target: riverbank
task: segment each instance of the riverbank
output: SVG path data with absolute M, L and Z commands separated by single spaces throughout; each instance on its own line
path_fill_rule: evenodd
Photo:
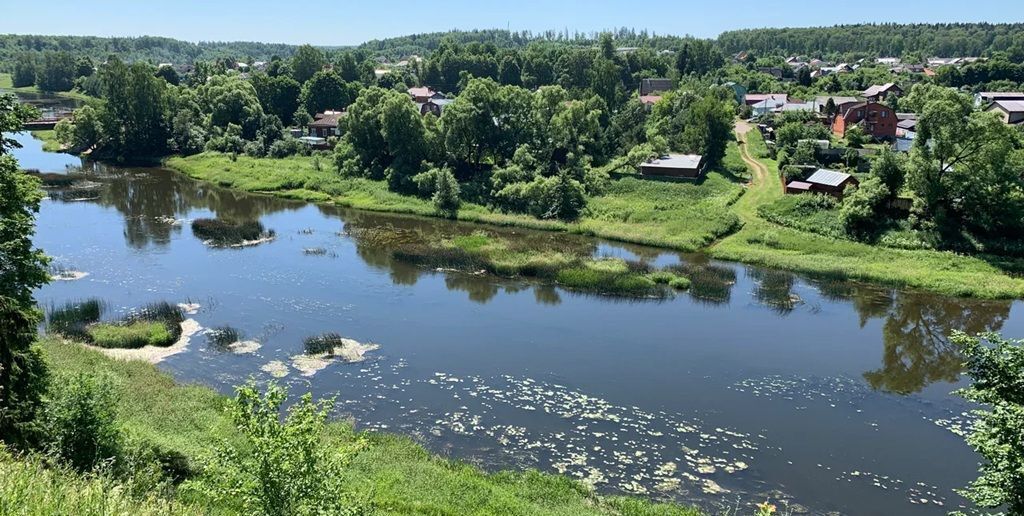
M 943 251 L 895 249 L 832 238 L 784 227 L 764 220 L 757 213 L 757 207 L 770 203 L 784 195 L 777 162 L 766 158 L 757 158 L 751 155 L 764 145 L 757 130 L 752 130 L 739 136 L 747 143 L 741 145 L 743 158 L 755 173 L 755 180 L 746 195 L 733 206 L 743 222 L 742 229 L 710 247 L 706 252 L 716 258 L 806 273 L 877 282 L 892 285 L 916 288 L 946 295 L 996 299 L 1024 298 L 1024 279 L 1014 276 L 1013 271 L 1020 271 L 1024 265 L 1021 260 L 997 257 L 969 256 Z
M 506 472 L 488 474 L 472 466 L 451 461 L 432 455 L 410 439 L 392 434 L 355 432 L 347 422 L 329 424 L 329 440 L 343 446 L 361 440 L 365 442 L 343 473 L 355 499 L 367 501 L 371 514 L 446 514 L 657 515 L 698 516 L 700 511 L 682 506 L 652 503 L 632 498 L 598 496 L 582 485 L 567 478 L 530 471 L 522 473 Z M 144 362 L 115 360 L 77 344 L 45 336 L 40 343 L 52 372 L 58 374 L 96 373 L 110 377 L 117 390 L 117 419 L 129 434 L 182 457 L 194 469 L 221 442 L 237 443 L 241 440 L 225 411 L 227 399 L 207 387 L 177 384 L 171 376 Z M 11 496 L 35 496 L 24 485 L 36 483 L 43 492 L 50 474 L 29 464 L 13 465 L 8 457 L 0 457 L 0 471 L 17 470 L 28 479 L 17 484 L 0 478 L 0 498 Z M 182 507 L 201 506 L 213 512 L 219 510 L 204 500 L 176 500 Z M 38 506 L 43 514 L 54 508 L 43 500 Z M 66 500 L 80 494 L 74 490 L 63 494 Z M 76 481 L 60 484 L 71 487 L 89 483 Z M 54 498 L 61 494 L 48 493 L 37 496 Z M 153 502 L 149 501 L 137 505 L 143 509 Z M 81 496 L 88 495 L 92 490 L 83 490 Z
M 22 93 L 37 94 L 46 94 L 64 98 L 82 101 L 96 100 L 96 98 L 78 91 L 56 92 L 45 92 L 41 90 L 36 86 L 14 87 L 12 75 L 8 73 L 0 73 L 0 90 Z
M 894 249 L 828 237 L 787 228 L 762 220 L 757 214 L 757 207 L 771 202 L 783 195 L 776 162 L 753 158 L 745 147 L 763 145 L 755 131 L 741 153 L 737 146 L 730 146 L 727 161 L 741 159 L 755 172 L 755 179 L 745 190 L 716 171 L 699 183 L 676 183 L 626 178 L 614 180 L 604 195 L 591 198 L 585 215 L 575 224 L 539 220 L 529 216 L 497 213 L 477 204 L 465 203 L 457 216 L 460 220 L 507 226 L 569 232 L 687 252 L 705 250 L 715 258 L 806 273 L 877 282 L 894 286 L 916 288 L 946 295 L 993 299 L 1024 299 L 1024 279 L 1014 276 L 1014 271 L 1024 270 L 1024 262 L 1012 259 L 964 255 L 940 251 Z M 430 216 L 439 215 L 429 201 L 388 191 L 383 182 L 339 178 L 326 164 L 318 171 L 312 158 L 259 159 L 240 156 L 234 161 L 222 154 L 206 153 L 188 157 L 171 157 L 166 165 L 191 177 L 228 187 L 314 202 L 328 202 L 360 209 Z

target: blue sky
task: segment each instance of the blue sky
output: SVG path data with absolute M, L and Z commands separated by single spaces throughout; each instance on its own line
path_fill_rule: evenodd
M 645 28 L 655 33 L 712 37 L 725 30 L 740 28 L 826 25 L 857 22 L 1024 22 L 1024 0 L 905 0 L 877 3 L 859 1 L 747 0 L 686 2 L 669 0 L 593 0 L 589 1 L 521 0 L 436 0 L 432 1 L 376 0 L 276 1 L 254 0 L 98 0 L 94 1 L 40 0 L 33 2 L 5 0 L 9 4 L 0 8 L 0 33 L 117 36 L 158 35 L 193 41 L 240 40 L 328 45 L 351 45 L 375 38 L 452 29 L 493 28 L 540 31 L 548 29 L 589 32 L 618 27 Z

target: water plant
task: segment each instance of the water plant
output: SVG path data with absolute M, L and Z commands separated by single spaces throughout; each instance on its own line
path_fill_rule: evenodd
M 70 301 L 59 307 L 50 306 L 46 319 L 46 327 L 48 332 L 61 335 L 67 338 L 73 339 L 90 340 L 86 327 L 99 321 L 106 308 L 105 303 L 96 297 L 84 300 Z
M 320 335 L 308 337 L 304 341 L 304 350 L 307 355 L 333 355 L 335 348 L 344 347 L 344 339 L 340 334 L 332 332 L 328 332 Z
M 274 236 L 274 230 L 266 230 L 261 222 L 257 221 L 231 222 L 220 219 L 202 218 L 193 221 L 191 226 L 194 236 L 214 246 L 230 246 L 258 240 Z
M 226 350 L 230 345 L 240 341 L 242 336 L 240 331 L 230 326 L 221 326 L 209 329 L 206 335 L 208 344 L 213 348 L 220 350 Z

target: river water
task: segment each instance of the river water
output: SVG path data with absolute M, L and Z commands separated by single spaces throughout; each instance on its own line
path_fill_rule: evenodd
M 161 169 L 124 169 L 81 162 L 77 157 L 42 152 L 38 141 L 21 134 L 25 147 L 14 153 L 25 169 L 70 173 L 97 185 L 70 193 L 52 192 L 39 213 L 37 242 L 61 268 L 89 273 L 78 281 L 58 281 L 42 288 L 37 297 L 44 307 L 96 296 L 106 300 L 113 316 L 152 301 L 193 302 L 202 305 L 194 317 L 205 329 L 229 324 L 262 346 L 252 354 L 225 352 L 208 345 L 201 331 L 186 350 L 159 364 L 180 380 L 205 384 L 225 393 L 248 378 L 269 382 L 273 363 L 293 392 L 337 397 L 337 416 L 353 418 L 359 428 L 408 434 L 438 453 L 489 468 L 534 468 L 576 476 L 603 491 L 696 503 L 713 510 L 770 499 L 813 514 L 944 514 L 965 502 L 952 491 L 974 478 L 978 460 L 959 435 L 969 423 L 966 404 L 950 393 L 958 386 L 958 360 L 944 334 L 953 329 L 1002 331 L 1010 337 L 1024 333 L 1018 302 L 963 300 L 853 283 L 822 281 L 793 274 L 566 235 L 501 229 L 537 244 L 572 241 L 598 255 L 622 256 L 662 264 L 685 262 L 694 270 L 694 289 L 667 300 L 626 300 L 569 292 L 550 285 L 478 275 L 429 271 L 396 260 L 359 239 L 361 228 L 453 235 L 481 229 L 477 226 L 340 209 L 229 191 Z M 327 331 L 381 346 L 360 363 L 337 362 L 308 377 L 291 365 L 305 338 Z M 188 221 L 201 217 L 260 222 L 277 233 L 275 241 L 241 249 L 210 248 L 193 235 Z

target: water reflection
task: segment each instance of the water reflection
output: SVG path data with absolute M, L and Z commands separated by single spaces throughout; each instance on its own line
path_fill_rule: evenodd
M 955 299 L 844 281 L 810 278 L 802 279 L 792 273 L 746 266 L 745 275 L 752 283 L 752 299 L 781 316 L 789 316 L 806 304 L 796 292 L 803 281 L 816 289 L 824 301 L 849 303 L 859 316 L 861 328 L 873 320 L 882 320 L 882 366 L 863 375 L 873 389 L 902 394 L 915 393 L 935 382 L 955 382 L 960 371 L 960 359 L 946 337 L 954 329 L 974 332 L 999 330 L 1009 316 L 1011 302 Z M 252 221 L 281 211 L 303 209 L 307 204 L 270 197 L 240 193 L 199 182 L 169 171 L 157 169 L 122 169 L 87 163 L 70 173 L 80 175 L 86 181 L 103 183 L 94 202 L 117 210 L 123 217 L 125 242 L 134 249 L 167 246 L 187 221 L 182 220 L 197 210 L 209 210 L 219 219 L 231 221 Z M 355 244 L 356 254 L 368 266 L 387 272 L 393 284 L 413 286 L 425 275 L 444 274 L 444 285 L 450 290 L 465 293 L 472 302 L 491 303 L 497 296 L 532 289 L 537 304 L 559 305 L 564 294 L 552 284 L 504 279 L 481 273 L 438 271 L 397 259 L 392 251 L 398 245 L 435 239 L 447 239 L 479 231 L 482 227 L 448 221 L 377 214 L 320 205 L 319 211 L 345 223 L 339 237 L 348 237 Z M 486 231 L 500 234 L 521 249 L 556 249 L 598 256 L 613 256 L 652 263 L 676 261 L 665 266 L 685 274 L 693 283 L 686 297 L 710 307 L 730 304 L 737 281 L 737 266 L 713 262 L 701 255 L 679 257 L 640 246 L 617 247 L 580 236 L 489 227 Z M 61 200 L 60 190 L 54 190 L 50 197 Z

